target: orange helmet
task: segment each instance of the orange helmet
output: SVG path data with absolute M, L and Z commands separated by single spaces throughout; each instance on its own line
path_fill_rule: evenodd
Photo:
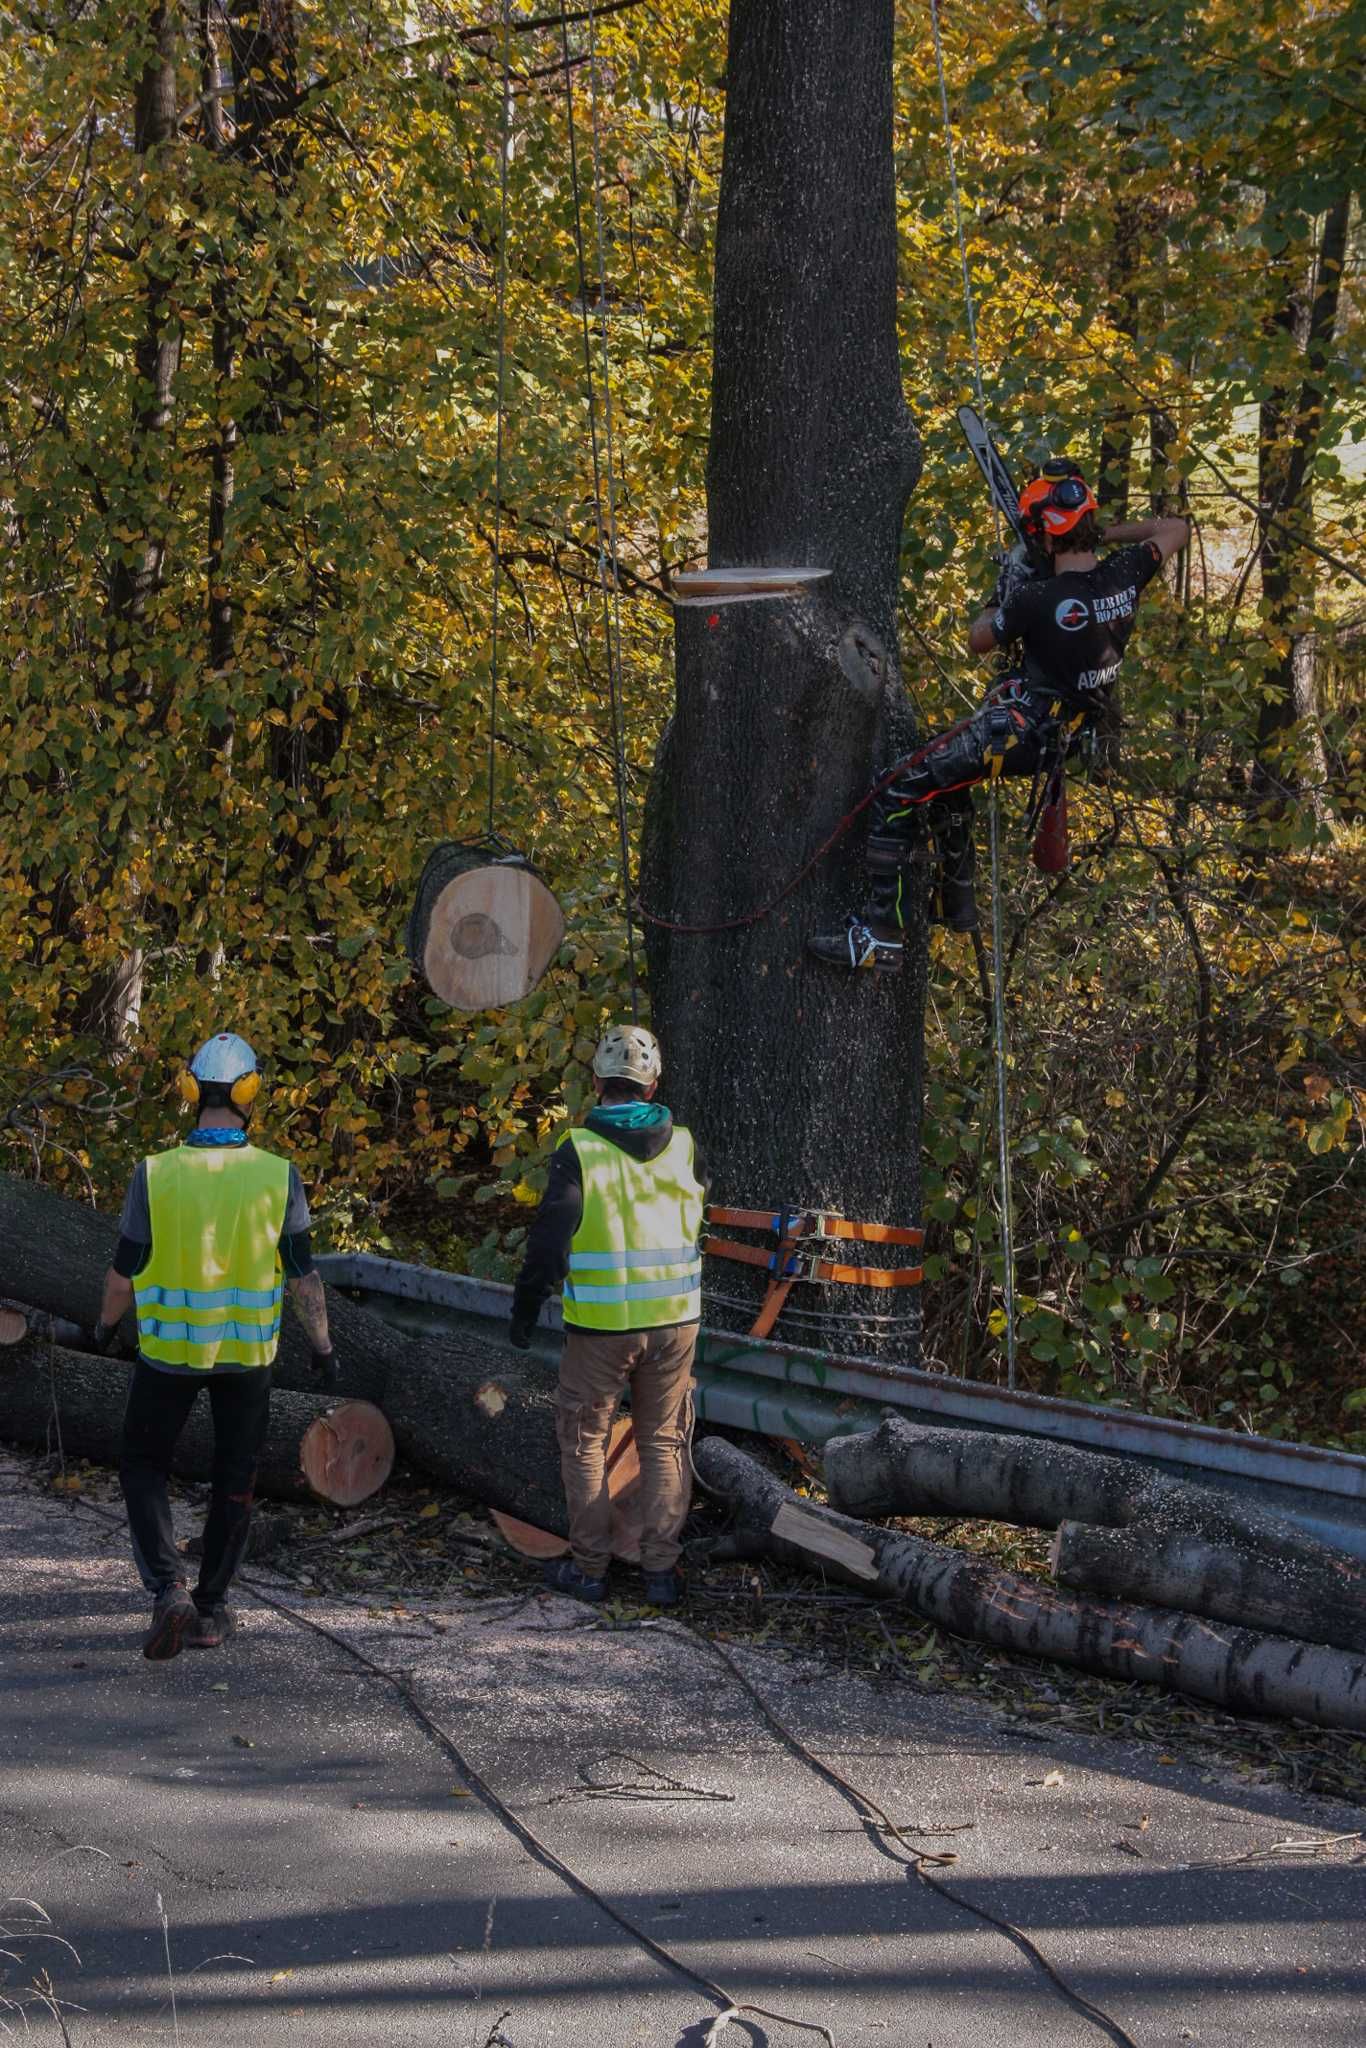
M 1088 514 L 1098 511 L 1097 502 L 1077 465 L 1065 459 L 1053 459 L 1043 465 L 1042 473 L 1026 485 L 1019 498 L 1019 511 L 1027 536 L 1055 541 L 1065 536 Z

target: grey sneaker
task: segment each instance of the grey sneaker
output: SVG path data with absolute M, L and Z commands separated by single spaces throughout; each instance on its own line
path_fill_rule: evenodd
M 151 1622 L 144 1636 L 142 1648 L 144 1657 L 152 1661 L 166 1661 L 179 1655 L 187 1630 L 196 1617 L 196 1608 L 184 1584 L 176 1584 L 163 1591 L 155 1600 Z
M 235 1615 L 224 1605 L 220 1604 L 208 1609 L 196 1608 L 194 1618 L 187 1629 L 183 1639 L 187 1647 L 209 1649 L 217 1648 L 234 1633 L 237 1625 Z
M 647 1604 L 662 1608 L 678 1605 L 681 1594 L 679 1575 L 673 1570 L 645 1574 L 645 1599 Z

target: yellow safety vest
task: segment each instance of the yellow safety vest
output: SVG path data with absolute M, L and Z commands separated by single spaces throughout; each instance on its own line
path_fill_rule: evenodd
M 247 1369 L 270 1366 L 278 1348 L 284 1278 L 278 1248 L 287 1210 L 290 1168 L 287 1160 L 248 1145 L 240 1147 L 179 1147 L 150 1157 L 146 1163 L 152 1242 L 150 1261 L 134 1281 L 141 1355 L 150 1363 L 184 1370 Z
M 698 1242 L 703 1220 L 703 1192 L 694 1172 L 694 1145 L 689 1131 L 676 1127 L 663 1151 L 654 1160 L 638 1160 L 598 1133 L 581 1129 L 568 1135 L 580 1159 L 584 1210 L 572 1240 L 562 1303 L 564 1323 L 573 1327 L 612 1333 L 697 1321 L 701 1313 L 701 1259 Z

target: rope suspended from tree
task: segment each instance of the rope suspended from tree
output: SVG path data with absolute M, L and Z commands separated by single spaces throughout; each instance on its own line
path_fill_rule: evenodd
M 1000 858 L 999 803 L 994 782 L 989 789 L 989 841 L 992 888 L 992 1003 L 1003 1262 L 1003 1284 L 1008 1387 L 1015 1388 L 1017 1377 L 1013 1206 L 1010 1164 L 1007 1081 L 1007 1043 L 1004 998 L 1004 945 Z M 985 427 L 989 425 L 984 394 L 974 300 L 966 243 L 948 99 L 938 0 L 929 0 L 945 143 L 962 278 L 966 323 L 970 343 L 978 411 Z M 1002 545 L 1000 512 L 992 499 L 997 547 Z
M 496 296 L 496 337 L 497 365 L 493 590 L 491 624 L 489 723 L 487 750 L 487 835 L 491 842 L 496 837 L 496 805 L 501 582 L 502 578 L 501 543 L 504 479 L 505 380 L 506 376 L 506 310 L 508 263 L 508 213 L 509 161 L 511 142 L 511 73 L 510 66 L 511 0 L 502 0 L 502 96 L 499 164 L 499 245 Z

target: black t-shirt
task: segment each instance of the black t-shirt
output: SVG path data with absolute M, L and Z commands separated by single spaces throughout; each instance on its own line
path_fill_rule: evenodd
M 1066 572 L 1023 584 L 991 621 L 999 644 L 1024 643 L 1023 680 L 1031 687 L 1059 696 L 1077 708 L 1099 708 L 1115 681 L 1134 623 L 1140 593 L 1161 567 L 1161 552 L 1152 541 L 1142 541 L 1119 548 L 1089 570 Z

